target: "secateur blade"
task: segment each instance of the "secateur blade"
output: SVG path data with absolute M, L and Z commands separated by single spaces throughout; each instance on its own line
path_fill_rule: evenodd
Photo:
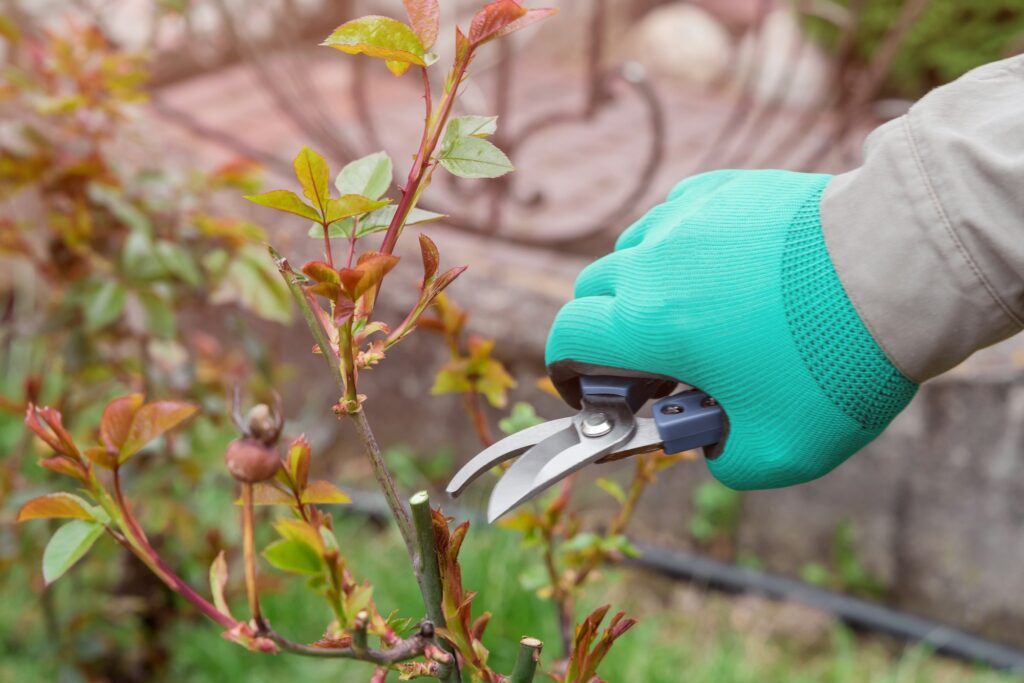
M 513 508 L 536 495 L 587 464 L 599 460 L 630 440 L 636 428 L 635 418 L 624 400 L 618 397 L 596 397 L 592 399 L 584 399 L 582 411 L 571 420 L 571 425 L 538 444 L 513 463 L 495 486 L 488 505 L 488 521 L 493 522 Z M 563 463 L 559 467 L 548 469 L 553 462 Z
M 635 411 L 654 395 L 663 381 L 657 380 L 599 376 L 580 377 L 582 401 L 581 411 L 575 416 L 549 421 L 512 435 L 494 444 L 476 456 L 456 474 L 446 489 L 450 495 L 457 496 L 478 476 L 503 461 L 521 455 L 508 469 L 495 487 L 489 505 L 488 520 L 493 521 L 514 507 L 589 463 L 602 459 L 631 440 L 636 430 Z
M 573 417 L 566 417 L 539 424 L 512 434 L 488 447 L 473 458 L 457 472 L 445 489 L 450 496 L 457 497 L 471 483 L 478 477 L 504 461 L 517 456 L 547 439 L 570 427 Z

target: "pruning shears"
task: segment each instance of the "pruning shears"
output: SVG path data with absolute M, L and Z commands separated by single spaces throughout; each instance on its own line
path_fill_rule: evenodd
M 581 410 L 575 415 L 548 421 L 513 434 L 493 444 L 478 454 L 458 471 L 447 487 L 447 492 L 455 498 L 480 475 L 507 460 L 520 456 L 505 472 L 494 488 L 488 505 L 488 521 L 493 522 L 510 510 L 587 465 L 660 450 L 670 454 L 701 447 L 706 448 L 721 442 L 725 426 L 724 412 L 714 399 L 698 389 L 688 389 L 655 401 L 652 407 L 652 417 L 639 417 L 635 414 L 665 385 L 663 380 L 601 376 L 580 376 Z

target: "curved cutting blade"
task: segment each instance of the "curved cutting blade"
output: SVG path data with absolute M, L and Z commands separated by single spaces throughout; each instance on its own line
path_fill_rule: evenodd
M 582 443 L 557 455 L 546 463 L 536 475 L 536 483 L 547 485 L 568 476 L 589 464 L 599 461 L 613 451 L 618 455 L 633 454 L 657 450 L 661 445 L 661 438 L 654 420 L 650 418 L 635 418 L 635 427 L 633 432 L 628 438 L 618 441 L 615 447 L 606 451 L 585 450 L 586 443 Z
M 456 497 L 473 481 L 482 474 L 504 461 L 517 456 L 554 435 L 572 427 L 572 417 L 565 417 L 533 426 L 510 435 L 493 444 L 475 456 L 458 471 L 445 489 L 451 496 Z
M 512 508 L 539 492 L 533 485 L 536 475 L 546 462 L 559 453 L 577 444 L 580 438 L 574 426 L 570 424 L 567 428 L 531 448 L 506 470 L 493 489 L 488 506 L 488 522 L 492 522 Z
M 538 444 L 513 463 L 498 482 L 493 491 L 488 505 L 488 521 L 492 522 L 519 504 L 533 497 L 584 464 L 595 461 L 606 455 L 628 440 L 635 432 L 636 424 L 635 417 L 624 401 L 617 400 L 585 402 L 583 411 L 573 418 L 571 426 Z M 598 436 L 586 436 L 582 428 L 589 417 L 600 413 L 610 422 L 611 430 Z M 548 463 L 555 460 L 568 463 L 579 462 L 579 466 L 559 468 L 565 471 L 549 476 L 542 475 Z

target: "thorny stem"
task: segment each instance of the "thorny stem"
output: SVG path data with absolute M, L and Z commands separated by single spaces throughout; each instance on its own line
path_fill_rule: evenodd
M 357 242 L 357 236 L 359 228 L 359 221 L 358 216 L 352 219 L 353 222 L 349 238 L 346 268 L 351 268 L 354 261 Z
M 555 544 L 553 536 L 548 531 L 545 535 L 545 549 L 544 558 L 545 566 L 548 572 L 552 588 L 552 601 L 555 606 L 563 658 L 568 658 L 571 654 L 573 626 L 572 599 L 562 583 L 555 559 Z
M 298 655 L 321 658 L 332 658 L 355 659 L 381 665 L 389 665 L 415 658 L 421 656 L 428 645 L 432 644 L 433 639 L 424 635 L 422 626 L 421 632 L 407 639 L 397 641 L 390 648 L 383 650 L 368 648 L 360 655 L 352 648 L 324 648 L 297 643 L 288 639 L 268 627 L 259 634 L 267 637 L 279 646 L 282 650 Z
M 418 549 L 418 565 L 416 574 L 425 605 L 427 616 L 435 625 L 443 628 L 447 627 L 443 606 L 443 591 L 437 554 L 437 547 L 429 496 L 426 491 L 420 491 L 412 496 L 409 500 L 415 527 Z M 452 665 L 438 678 L 449 683 L 459 683 L 461 679 L 457 663 L 453 661 Z M 446 641 L 442 641 L 440 647 L 454 656 L 454 648 Z
M 384 494 L 385 498 L 398 526 L 409 555 L 415 566 L 416 562 L 416 546 L 415 535 L 409 514 L 399 498 L 394 480 L 383 458 L 381 451 L 363 409 L 350 414 L 371 465 L 376 479 Z
M 334 377 L 340 382 L 341 378 L 340 360 L 329 339 L 323 319 L 315 311 L 321 310 L 319 306 L 310 301 L 303 290 L 296 274 L 287 259 L 280 255 L 274 248 L 270 246 L 269 251 L 278 269 L 285 281 L 308 326 L 321 353 L 328 365 Z
M 544 548 L 544 566 L 547 571 L 552 591 L 552 601 L 555 608 L 563 659 L 568 658 L 571 653 L 574 624 L 572 597 L 571 592 L 564 583 L 556 561 L 556 550 L 557 542 L 554 528 L 546 525 L 542 530 L 542 537 Z M 569 497 L 575 477 L 569 477 L 562 482 L 561 489 L 558 498 L 563 499 Z
M 475 390 L 471 390 L 463 393 L 463 401 L 466 409 L 472 420 L 479 439 L 484 447 L 488 447 L 494 443 L 493 436 L 485 414 L 481 400 L 480 394 Z
M 222 613 L 212 604 L 194 590 L 171 570 L 148 542 L 122 493 L 119 474 L 119 469 L 113 471 L 113 480 L 116 504 L 124 519 L 128 536 L 127 545 L 165 584 L 195 606 L 206 616 L 226 629 L 233 629 L 239 622 Z
M 432 110 L 427 116 L 420 148 L 411 168 L 396 211 L 383 240 L 380 251 L 386 254 L 392 253 L 408 215 L 418 199 L 431 157 L 439 141 L 457 96 L 457 92 L 472 57 L 472 48 L 453 68 L 453 76 L 450 89 L 446 91 L 439 105 L 439 112 L 435 117 Z M 425 98 L 429 99 L 429 80 L 424 69 Z
M 242 482 L 242 516 L 243 548 L 245 567 L 245 579 L 251 618 L 257 625 L 263 622 L 261 612 L 256 581 L 256 565 L 254 535 L 253 504 L 253 484 L 246 482 Z
M 552 600 L 556 606 L 564 657 L 568 657 L 571 651 L 574 616 L 574 591 L 583 585 L 592 573 L 605 559 L 603 555 L 593 555 L 576 571 L 568 585 L 563 580 L 555 559 L 556 541 L 553 530 L 545 530 L 544 535 L 545 554 L 544 558 L 552 588 Z M 605 531 L 606 536 L 615 536 L 622 533 L 631 521 L 638 503 L 652 477 L 649 470 L 654 458 L 641 456 L 636 459 L 633 478 L 626 496 L 617 513 Z M 571 480 L 567 480 L 562 494 L 567 495 Z
M 323 232 L 324 250 L 326 262 L 333 268 L 334 267 L 332 249 L 329 234 L 329 226 L 326 220 L 323 224 Z M 350 257 L 350 263 L 351 261 L 351 255 Z

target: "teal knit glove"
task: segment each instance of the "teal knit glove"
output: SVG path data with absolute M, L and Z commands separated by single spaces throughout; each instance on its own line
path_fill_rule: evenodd
M 831 176 L 780 171 L 719 171 L 695 176 L 680 183 L 667 198 L 619 237 L 615 252 L 586 268 L 576 283 L 576 297 L 558 315 L 549 336 L 546 358 L 553 381 L 571 403 L 578 374 L 653 374 L 695 386 L 717 399 L 726 413 L 729 428 L 722 452 L 707 462 L 714 477 L 735 489 L 773 488 L 804 482 L 826 474 L 881 433 L 910 400 L 918 387 L 895 368 L 877 345 L 847 297 L 827 252 L 819 217 L 820 196 Z

